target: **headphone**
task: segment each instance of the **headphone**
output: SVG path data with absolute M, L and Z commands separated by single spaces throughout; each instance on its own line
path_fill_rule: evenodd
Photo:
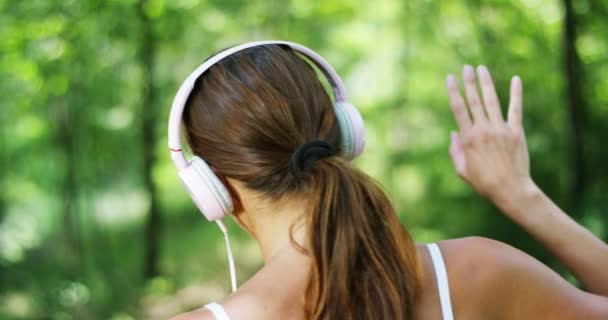
M 299 44 L 283 41 L 257 41 L 236 46 L 223 51 L 211 57 L 194 70 L 184 81 L 180 87 L 173 101 L 169 117 L 168 132 L 168 142 L 171 158 L 178 170 L 178 175 L 198 208 L 209 221 L 215 221 L 220 227 L 226 238 L 231 265 L 231 276 L 234 268 L 226 228 L 221 219 L 232 212 L 234 207 L 230 194 L 227 188 L 204 160 L 196 155 L 189 162 L 183 153 L 180 135 L 183 111 L 197 79 L 216 63 L 233 54 L 254 47 L 266 45 L 284 45 L 307 58 L 317 66 L 330 83 L 334 96 L 333 108 L 336 115 L 341 134 L 342 154 L 347 160 L 352 160 L 362 153 L 365 145 L 365 130 L 362 118 L 357 109 L 346 100 L 345 87 L 341 79 L 328 62 L 318 54 L 312 50 Z M 236 276 L 232 277 L 233 291 L 236 290 Z

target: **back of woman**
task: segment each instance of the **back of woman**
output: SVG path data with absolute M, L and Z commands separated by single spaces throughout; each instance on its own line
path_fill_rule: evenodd
M 573 308 L 573 316 L 584 314 L 600 319 L 608 314 L 606 298 L 585 293 L 569 285 L 550 270 L 528 256 L 512 248 L 486 239 L 470 238 L 417 246 L 400 222 L 387 195 L 374 180 L 350 162 L 362 152 L 365 143 L 363 123 L 356 109 L 346 101 L 345 89 L 338 76 L 325 61 L 309 49 L 291 43 L 263 43 L 237 47 L 213 57 L 189 77 L 180 90 L 171 114 L 173 122 L 183 120 L 184 132 L 195 159 L 186 163 L 179 144 L 179 126 L 170 129 L 170 146 L 182 179 L 205 216 L 223 226 L 220 219 L 228 214 L 255 238 L 262 252 L 264 267 L 232 295 L 220 303 L 214 303 L 174 319 L 454 319 L 532 319 L 528 305 L 536 305 L 541 312 L 578 298 L 582 307 Z M 547 204 L 529 178 L 522 126 L 496 118 L 497 101 L 492 100 L 493 87 L 486 68 L 479 69 L 484 101 L 476 95 L 475 77 L 467 67 L 464 76 L 468 104 L 463 101 L 453 78 L 448 81 L 452 103 L 461 131 L 453 140 L 452 155 L 457 173 L 525 228 L 528 221 L 520 217 L 522 204 L 535 208 L 537 216 L 550 215 L 581 244 L 594 243 L 593 249 L 608 261 L 608 248 L 590 234 L 581 231 L 570 221 L 556 214 L 559 210 Z M 334 93 L 333 103 L 310 63 L 303 57 L 314 62 L 328 79 Z M 606 295 L 608 278 L 595 274 L 590 278 L 603 283 L 597 293 Z M 512 196 L 499 195 L 499 184 L 517 189 Z M 535 229 L 541 242 L 555 236 L 545 230 Z M 512 108 L 515 117 L 521 118 L 521 98 Z M 521 96 L 521 84 L 516 81 L 513 94 Z M 587 267 L 584 262 L 583 273 L 595 273 L 596 269 Z M 568 252 L 556 252 L 565 256 L 566 263 L 573 259 Z M 537 279 L 538 285 L 528 283 L 530 279 Z M 560 246 L 548 244 L 550 250 Z

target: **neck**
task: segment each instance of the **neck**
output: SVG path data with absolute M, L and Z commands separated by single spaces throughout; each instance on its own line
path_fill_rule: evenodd
M 251 230 L 259 245 L 262 255 L 265 264 L 280 254 L 287 252 L 298 252 L 292 240 L 301 246 L 306 246 L 306 232 L 304 222 L 300 217 L 305 217 L 306 211 L 306 205 L 299 202 L 289 202 L 279 205 L 269 206 L 263 204 L 247 208 L 248 214 L 251 218 Z
M 256 219 L 255 235 L 265 263 L 267 263 L 275 257 L 287 252 L 298 252 L 296 244 L 303 247 L 307 245 L 304 221 L 298 218 L 304 217 L 305 211 L 302 206 L 287 208 L 283 210 L 273 211 L 261 213 Z
M 276 201 L 270 200 L 243 186 L 242 183 L 232 179 L 228 179 L 231 186 L 238 191 L 240 208 L 237 221 L 256 238 L 261 251 L 265 265 L 276 256 L 282 253 L 288 252 L 301 254 L 292 243 L 292 239 L 301 246 L 305 247 L 307 244 L 307 236 L 304 219 L 308 213 L 307 210 L 308 205 L 305 199 L 286 198 Z

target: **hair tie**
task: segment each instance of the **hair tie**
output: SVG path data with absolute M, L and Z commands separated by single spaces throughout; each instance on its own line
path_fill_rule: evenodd
M 293 175 L 299 178 L 307 176 L 311 171 L 316 161 L 320 159 L 335 155 L 338 151 L 325 141 L 319 140 L 314 141 L 308 142 L 300 146 L 292 155 L 289 162 L 290 170 Z

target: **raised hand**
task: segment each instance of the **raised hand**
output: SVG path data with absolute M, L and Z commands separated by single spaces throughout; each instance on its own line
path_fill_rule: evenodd
M 522 122 L 522 85 L 521 80 L 518 76 L 514 76 L 511 82 L 510 101 L 507 122 L 503 117 L 492 79 L 487 68 L 483 66 L 477 67 L 477 74 L 481 91 L 481 98 L 478 91 L 475 71 L 471 65 L 465 65 L 462 74 L 466 99 L 462 97 L 456 78 L 452 75 L 447 76 L 447 89 L 451 107 L 461 132 L 451 132 L 450 156 L 458 175 L 472 186 L 481 194 L 493 201 L 498 201 L 527 186 L 532 182 L 529 172 L 529 157 Z
M 530 177 L 528 152 L 522 122 L 522 85 L 519 77 L 513 77 L 511 83 L 510 101 L 507 122 L 503 119 L 493 83 L 487 68 L 479 65 L 477 72 L 482 98 L 478 92 L 475 73 L 472 67 L 467 65 L 463 70 L 464 89 L 466 96 L 466 101 L 461 95 L 456 78 L 450 74 L 447 79 L 447 87 L 451 106 L 460 130 L 459 134 L 453 132 L 450 154 L 458 175 L 474 187 L 478 192 L 487 197 L 504 213 L 538 240 L 564 264 L 581 282 L 588 291 L 602 296 L 579 295 L 580 304 L 598 314 L 597 319 L 607 319 L 608 311 L 608 273 L 604 272 L 608 264 L 608 245 L 578 224 L 567 215 L 536 186 Z

